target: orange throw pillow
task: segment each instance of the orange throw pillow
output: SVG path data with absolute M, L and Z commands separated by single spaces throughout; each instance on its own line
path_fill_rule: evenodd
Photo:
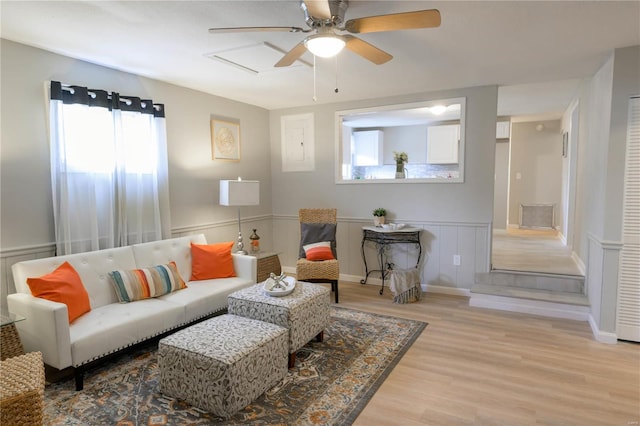
M 206 245 L 200 245 L 191 243 L 192 269 L 191 281 L 221 278 L 235 277 L 236 276 L 233 264 L 233 259 L 231 253 L 234 242 L 229 242 Z
M 27 282 L 33 296 L 57 302 L 67 304 L 69 324 L 85 313 L 89 312 L 91 308 L 88 294 L 82 283 L 79 275 L 69 262 L 63 262 L 57 269 L 50 273 L 36 278 L 27 278 Z
M 305 254 L 306 259 L 310 261 L 319 261 L 330 260 L 334 259 L 334 257 L 330 246 L 330 242 L 320 242 L 316 243 L 305 245 L 303 247 Z

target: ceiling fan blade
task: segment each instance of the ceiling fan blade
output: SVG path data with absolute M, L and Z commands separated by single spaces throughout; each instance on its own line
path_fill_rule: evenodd
M 284 67 L 289 66 L 298 59 L 306 52 L 306 48 L 303 41 L 299 43 L 282 57 L 275 65 L 275 67 Z
M 351 33 L 367 33 L 411 29 L 430 28 L 440 26 L 441 22 L 440 12 L 435 8 L 430 10 L 426 10 L 393 14 L 375 16 L 353 19 L 346 22 L 345 29 Z
M 304 0 L 304 2 L 310 15 L 316 18 L 327 19 L 331 19 L 332 16 L 330 8 L 329 1 L 327 0 Z
M 298 27 L 232 27 L 230 28 L 211 28 L 207 31 L 212 34 L 221 33 L 250 32 L 295 32 L 293 33 L 302 32 L 310 32 L 312 29 L 305 29 Z
M 378 65 L 385 63 L 391 60 L 393 56 L 363 40 L 350 35 L 344 35 L 342 36 L 346 43 L 346 48 L 368 60 Z

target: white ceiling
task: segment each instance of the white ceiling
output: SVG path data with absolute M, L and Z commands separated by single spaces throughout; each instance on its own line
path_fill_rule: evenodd
M 390 13 L 437 8 L 441 12 L 442 24 L 440 28 L 364 34 L 359 37 L 394 55 L 394 59 L 383 65 L 375 65 L 346 50 L 338 56 L 337 71 L 334 59 L 317 59 L 317 104 L 484 85 L 500 85 L 498 114 L 512 116 L 517 120 L 558 118 L 573 97 L 580 79 L 593 75 L 615 48 L 640 44 L 640 1 L 444 1 L 369 1 L 351 0 L 345 19 Z M 304 38 L 306 34 L 261 32 L 210 35 L 207 30 L 212 27 L 255 26 L 306 26 L 298 0 L 218 1 L 15 1 L 1 0 L 1 37 L 95 63 L 271 109 L 314 104 L 314 73 L 312 67 L 305 65 L 275 70 L 267 64 L 280 58 L 277 49 L 288 51 Z M 245 71 L 206 55 L 241 61 L 258 60 L 259 73 Z M 313 57 L 307 53 L 302 59 L 313 64 Z

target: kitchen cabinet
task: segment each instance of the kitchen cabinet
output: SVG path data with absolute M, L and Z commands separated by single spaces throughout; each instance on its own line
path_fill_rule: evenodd
M 429 126 L 427 129 L 427 162 L 431 164 L 457 164 L 459 155 L 459 146 L 460 124 L 449 125 Z
M 384 138 L 383 131 L 379 130 L 368 130 L 364 131 L 356 131 L 352 133 L 353 147 L 353 166 L 376 166 L 382 164 L 383 152 L 383 140 Z

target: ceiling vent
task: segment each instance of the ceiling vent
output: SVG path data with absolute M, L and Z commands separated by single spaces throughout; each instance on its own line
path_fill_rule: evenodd
M 287 52 L 267 42 L 263 42 L 255 44 L 207 53 L 204 56 L 253 74 L 280 71 L 287 68 L 277 68 L 273 66 L 282 58 L 282 56 Z M 306 66 L 312 66 L 309 62 L 299 59 L 289 67 L 293 69 Z

